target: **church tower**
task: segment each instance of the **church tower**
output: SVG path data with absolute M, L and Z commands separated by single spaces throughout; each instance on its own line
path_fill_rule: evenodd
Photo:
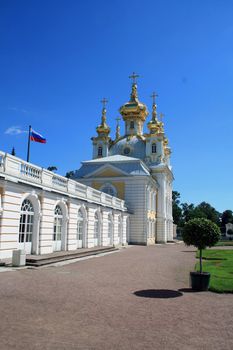
M 108 155 L 109 146 L 111 139 L 109 136 L 110 132 L 110 128 L 107 124 L 106 119 L 106 107 L 107 99 L 103 98 L 101 102 L 103 105 L 102 111 L 101 124 L 97 126 L 96 130 L 98 135 L 97 137 L 92 137 L 93 145 L 93 159 L 105 157 L 109 156 Z
M 148 114 L 147 107 L 142 103 L 138 100 L 138 96 L 136 79 L 139 76 L 134 73 L 129 77 L 132 79 L 132 88 L 131 92 L 130 101 L 126 103 L 121 107 L 120 108 L 120 112 L 122 116 L 125 123 L 125 136 L 142 136 L 143 134 L 143 126 L 145 121 Z
M 76 173 L 76 177 L 81 182 L 105 193 L 111 194 L 126 201 L 130 214 L 130 228 L 128 234 L 128 241 L 133 244 L 146 244 L 165 243 L 173 240 L 172 195 L 172 189 L 173 175 L 170 160 L 171 149 L 168 145 L 168 140 L 164 131 L 163 114 L 157 114 L 156 93 L 152 93 L 152 113 L 151 120 L 147 122 L 147 132 L 142 130 L 149 114 L 146 105 L 140 101 L 138 96 L 137 81 L 138 76 L 134 72 L 130 77 L 132 81 L 130 99 L 120 107 L 119 111 L 125 125 L 125 131 L 120 133 L 119 117 L 117 120 L 116 131 L 114 139 L 110 139 L 110 129 L 106 121 L 106 99 L 102 100 L 103 106 L 101 124 L 96 128 L 98 136 L 92 138 L 93 144 L 93 160 L 85 161 L 82 166 Z

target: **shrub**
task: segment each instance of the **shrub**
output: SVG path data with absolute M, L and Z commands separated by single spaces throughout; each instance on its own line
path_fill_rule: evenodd
M 184 227 L 182 235 L 184 243 L 189 246 L 192 245 L 198 248 L 200 252 L 200 273 L 202 273 L 202 250 L 207 247 L 211 247 L 215 245 L 219 241 L 221 233 L 219 228 L 216 224 L 211 221 L 207 219 L 201 218 L 196 218 L 187 222 Z

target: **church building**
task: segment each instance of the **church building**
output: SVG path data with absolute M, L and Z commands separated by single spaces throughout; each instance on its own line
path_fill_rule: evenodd
M 156 94 L 152 94 L 153 100 L 151 120 L 147 124 L 148 132 L 143 132 L 144 125 L 149 114 L 146 105 L 139 101 L 135 74 L 133 74 L 132 90 L 129 101 L 120 107 L 120 113 L 125 124 L 124 133 L 121 137 L 119 124 L 117 124 L 115 139 L 110 138 L 110 129 L 107 123 L 106 99 L 103 100 L 101 123 L 96 127 L 97 135 L 92 138 L 93 148 L 93 160 L 83 161 L 80 169 L 75 171 L 72 180 L 57 174 L 4 152 L 0 152 L 0 259 L 11 258 L 14 251 L 19 250 L 28 254 L 40 255 L 63 251 L 75 251 L 86 248 L 121 246 L 128 243 L 148 245 L 157 243 L 165 243 L 173 240 L 172 197 L 172 184 L 173 178 L 170 162 L 171 151 L 168 145 L 168 140 L 165 135 L 163 122 L 157 116 Z
M 124 135 L 120 135 L 120 127 L 117 123 L 115 139 L 110 138 L 110 128 L 107 123 L 106 99 L 102 99 L 103 105 L 101 122 L 96 129 L 98 135 L 92 138 L 93 150 L 93 160 L 83 161 L 80 169 L 75 172 L 74 179 L 95 189 L 124 200 L 130 213 L 127 238 L 129 243 L 146 245 L 158 243 L 165 243 L 173 240 L 172 195 L 172 185 L 173 177 L 170 159 L 171 150 L 164 132 L 164 123 L 158 118 L 155 92 L 152 96 L 153 100 L 151 120 L 147 122 L 147 133 L 143 130 L 149 113 L 146 105 L 139 101 L 136 81 L 137 75 L 132 74 L 132 88 L 129 101 L 122 105 L 119 110 L 125 125 Z

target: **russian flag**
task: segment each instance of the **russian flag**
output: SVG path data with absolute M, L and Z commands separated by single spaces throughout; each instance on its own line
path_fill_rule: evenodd
M 46 143 L 46 139 L 43 136 L 31 129 L 30 136 L 30 140 L 33 141 L 41 143 Z

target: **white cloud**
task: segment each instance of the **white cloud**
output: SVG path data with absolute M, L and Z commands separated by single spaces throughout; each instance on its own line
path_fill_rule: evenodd
M 8 107 L 8 110 L 17 112 L 26 114 L 30 112 L 29 111 L 25 109 L 16 107 Z
M 5 132 L 5 134 L 14 135 L 18 135 L 23 133 L 27 133 L 27 131 L 23 130 L 22 130 L 20 126 L 12 126 L 8 128 L 7 128 Z

